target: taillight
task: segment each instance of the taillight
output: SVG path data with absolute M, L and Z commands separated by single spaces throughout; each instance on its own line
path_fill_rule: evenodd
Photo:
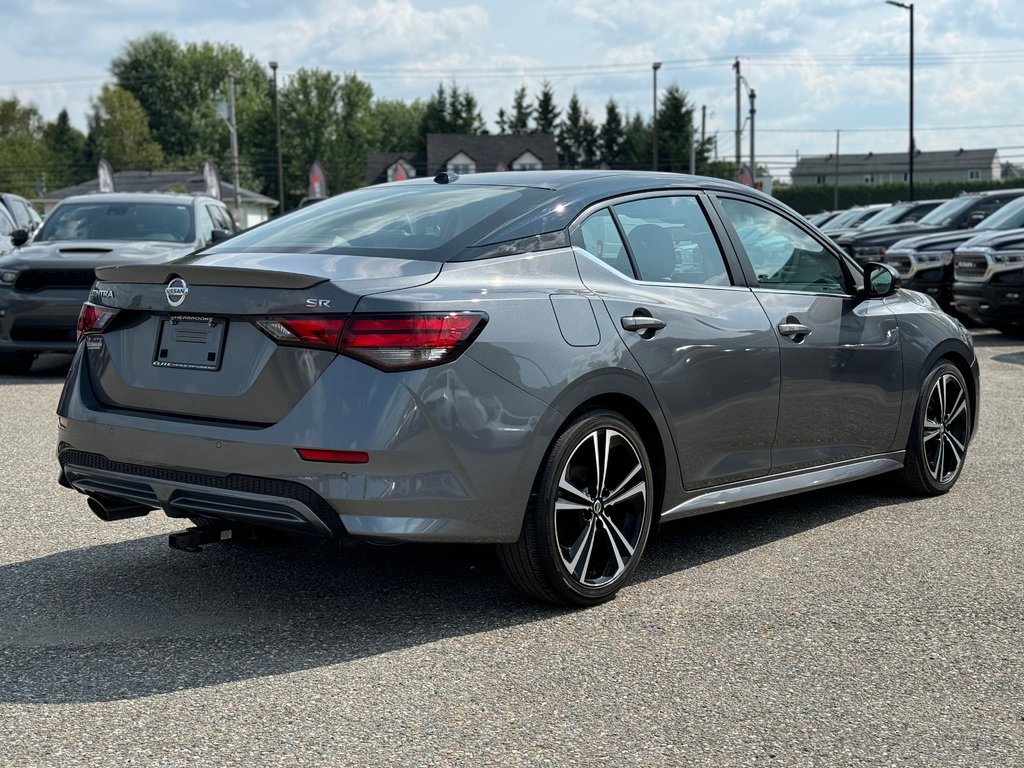
M 278 344 L 334 351 L 338 351 L 338 343 L 346 320 L 342 317 L 292 316 L 294 317 L 274 317 L 254 321 L 255 325 Z
M 487 315 L 481 312 L 455 312 L 451 313 L 392 315 L 354 315 L 350 317 L 342 335 L 340 351 L 384 370 L 406 370 L 431 366 L 450 361 L 458 357 L 486 325 Z
M 99 306 L 86 302 L 81 308 L 77 323 L 77 335 L 76 340 L 80 340 L 84 335 L 94 333 L 102 333 L 119 311 L 118 309 Z
M 333 351 L 359 359 L 383 370 L 407 370 L 440 364 L 457 358 L 481 331 L 488 320 L 486 314 L 481 312 L 354 315 L 345 318 L 334 317 L 286 316 L 265 318 L 253 321 L 258 328 L 278 344 Z

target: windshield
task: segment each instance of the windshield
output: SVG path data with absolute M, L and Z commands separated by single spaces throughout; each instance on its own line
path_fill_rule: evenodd
M 268 251 L 294 253 L 340 253 L 440 261 L 474 242 L 552 193 L 548 190 L 516 187 L 398 183 L 370 187 L 343 194 L 293 212 L 209 249 L 205 253 Z
M 905 213 L 909 206 L 902 204 L 895 204 L 880 211 L 863 224 L 862 229 L 867 229 L 890 224 L 898 221 Z
M 1024 196 L 1007 204 L 985 219 L 978 225 L 978 229 L 1014 229 L 1024 227 Z
M 951 224 L 958 216 L 976 203 L 979 198 L 975 196 L 954 198 L 947 201 L 921 218 L 917 223 L 921 225 L 928 225 L 943 226 Z
M 849 223 L 859 217 L 864 210 L 861 208 L 855 208 L 843 212 L 837 215 L 832 219 L 822 225 L 822 229 L 829 230 L 843 228 L 849 226 Z
M 98 201 L 59 204 L 46 220 L 34 241 L 81 240 L 113 240 L 191 243 L 195 238 L 191 203 L 143 203 Z

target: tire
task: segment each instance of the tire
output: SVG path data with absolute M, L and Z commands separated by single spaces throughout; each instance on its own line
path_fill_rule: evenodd
M 31 369 L 34 359 L 34 355 L 30 353 L 20 352 L 11 352 L 7 353 L 0 353 L 0 374 L 13 375 L 27 374 Z
M 577 606 L 595 605 L 611 599 L 630 579 L 642 556 L 652 527 L 654 490 L 652 468 L 640 434 L 618 414 L 607 409 L 586 412 L 572 421 L 553 443 L 537 476 L 518 542 L 498 547 L 499 560 L 512 583 L 529 598 L 546 603 Z
M 925 378 L 917 403 L 907 445 L 902 478 L 906 487 L 917 494 L 929 496 L 941 495 L 949 491 L 959 478 L 966 458 L 973 417 L 972 405 L 966 381 L 957 367 L 948 362 L 939 362 Z

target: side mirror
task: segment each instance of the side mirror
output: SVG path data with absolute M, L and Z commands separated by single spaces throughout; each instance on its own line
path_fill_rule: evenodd
M 211 233 L 211 244 L 215 244 L 228 239 L 233 236 L 234 233 L 223 229 L 213 229 Z
M 28 231 L 24 229 L 15 229 L 12 233 L 10 237 L 12 245 L 18 248 L 28 242 L 30 235 Z
M 901 286 L 901 279 L 898 271 L 892 265 L 876 262 L 868 262 L 864 267 L 864 290 L 866 298 L 883 298 L 893 295 Z

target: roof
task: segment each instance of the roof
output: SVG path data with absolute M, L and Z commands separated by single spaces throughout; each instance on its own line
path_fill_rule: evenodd
M 446 169 L 448 161 L 460 153 L 465 153 L 475 162 L 477 172 L 509 171 L 514 161 L 528 151 L 538 158 L 545 169 L 557 169 L 559 165 L 555 137 L 551 134 L 521 134 L 517 135 L 495 134 L 436 134 L 428 134 L 426 151 L 412 151 L 377 153 L 370 155 L 367 160 L 367 180 L 371 183 L 387 182 L 387 169 L 398 160 L 404 160 L 414 168 L 418 177 L 426 176 L 431 177 Z
M 119 192 L 169 192 L 206 193 L 206 185 L 203 175 L 188 171 L 120 171 L 113 174 L 115 190 Z M 58 201 L 71 196 L 99 192 L 99 182 L 96 177 L 80 184 L 50 192 L 40 197 L 38 201 Z M 242 201 L 266 207 L 277 206 L 277 201 L 254 191 L 239 187 L 239 195 Z M 234 196 L 234 186 L 226 181 L 220 180 L 221 200 L 231 200 Z
M 197 200 L 213 199 L 206 195 L 196 195 L 181 193 L 135 192 L 116 192 L 99 192 L 77 195 L 71 195 L 63 198 L 61 202 L 91 202 L 100 201 L 112 203 L 136 203 L 141 202 L 175 204 Z
M 511 170 L 513 162 L 528 150 L 541 161 L 544 168 L 558 168 L 558 157 L 554 134 L 485 135 L 464 134 L 427 134 L 427 175 L 433 175 L 443 170 L 450 159 L 462 152 L 474 160 L 478 172 Z
M 989 167 L 998 162 L 996 149 L 956 150 L 926 152 L 918 151 L 914 156 L 915 170 L 925 171 L 934 170 L 968 169 Z M 838 159 L 841 170 L 850 173 L 860 170 L 902 172 L 906 168 L 908 160 L 908 152 L 888 153 L 876 153 L 870 152 L 866 154 L 839 154 Z M 831 154 L 824 156 L 806 156 L 799 159 L 791 172 L 791 176 L 834 174 L 836 167 L 836 154 Z

